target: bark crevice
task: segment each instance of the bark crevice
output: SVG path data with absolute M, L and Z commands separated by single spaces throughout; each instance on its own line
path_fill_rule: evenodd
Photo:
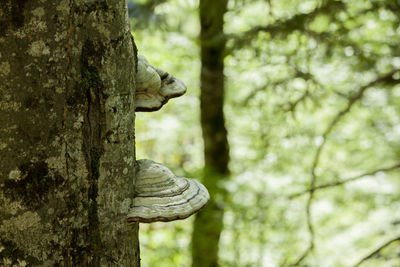
M 103 141 L 105 136 L 104 132 L 105 118 L 103 93 L 104 89 L 96 63 L 100 64 L 102 58 L 104 53 L 104 48 L 101 43 L 97 43 L 87 40 L 83 46 L 81 60 L 82 66 L 81 73 L 82 77 L 81 84 L 81 89 L 86 96 L 86 117 L 83 123 L 83 150 L 85 154 L 86 164 L 88 171 L 88 236 L 89 252 L 92 260 L 91 264 L 97 267 L 100 263 L 100 258 L 102 247 L 102 242 L 99 227 L 99 221 L 97 197 L 98 197 L 98 184 L 100 173 L 100 160 L 104 152 Z

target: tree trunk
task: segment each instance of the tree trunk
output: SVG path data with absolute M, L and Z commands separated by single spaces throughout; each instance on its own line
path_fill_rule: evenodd
M 192 241 L 192 266 L 206 267 L 211 266 L 218 266 L 218 245 L 221 232 L 223 228 L 223 201 L 226 194 L 224 188 L 220 186 L 222 180 L 227 179 L 229 174 L 228 166 L 229 158 L 229 150 L 223 112 L 224 88 L 224 56 L 225 42 L 223 39 L 223 17 L 227 7 L 227 0 L 221 0 L 217 1 L 209 0 L 200 0 L 200 13 L 201 31 L 200 35 L 202 68 L 201 69 L 201 121 L 204 143 L 204 150 L 205 164 L 203 181 L 204 185 L 208 188 L 211 198 L 207 207 L 196 216 Z
M 88 1 L 2 0 L 0 6 L 0 183 L 0 265 L 26 264 L 30 266 L 139 266 L 138 225 L 126 225 L 126 216 L 133 191 L 135 170 L 134 125 L 134 100 L 136 59 L 136 49 L 130 34 L 126 3 L 118 0 Z

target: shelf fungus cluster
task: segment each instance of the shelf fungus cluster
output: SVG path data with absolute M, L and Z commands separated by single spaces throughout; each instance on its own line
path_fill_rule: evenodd
M 209 194 L 206 188 L 198 182 L 184 177 L 177 177 L 166 167 L 149 159 L 143 159 L 138 161 L 136 176 L 134 196 L 127 217 L 127 223 L 139 222 L 146 223 L 161 221 L 166 222 L 186 218 L 203 208 L 207 203 L 209 199 Z M 183 82 L 166 72 L 151 65 L 144 56 L 138 54 L 138 69 L 136 79 L 135 111 L 154 111 L 158 110 L 170 99 L 183 95 L 186 91 L 186 87 Z
M 209 199 L 209 194 L 207 190 L 203 185 L 196 181 L 182 177 L 175 176 L 167 167 L 148 159 L 143 159 L 138 161 L 138 170 L 136 174 L 135 195 L 132 206 L 127 218 L 127 222 L 142 222 L 147 223 L 159 221 L 164 221 L 164 222 L 186 218 L 203 208 L 207 203 Z
M 151 65 L 143 55 L 138 54 L 138 69 L 136 79 L 136 84 L 135 111 L 158 111 L 169 99 L 181 96 L 186 92 L 186 87 L 183 82 L 171 75 L 167 72 Z

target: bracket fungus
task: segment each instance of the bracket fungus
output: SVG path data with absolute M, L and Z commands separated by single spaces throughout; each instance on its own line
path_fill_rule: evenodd
M 167 72 L 151 65 L 143 55 L 138 54 L 138 69 L 136 79 L 135 111 L 158 111 L 169 99 L 181 96 L 186 92 L 186 87 L 183 82 L 171 75 Z
M 205 206 L 209 199 L 209 194 L 206 188 L 200 183 L 194 180 L 183 177 L 176 177 L 167 167 L 148 159 L 143 159 L 138 161 L 138 171 L 136 175 L 135 195 L 133 199 L 133 203 L 127 217 L 127 222 L 140 222 L 149 223 L 159 221 L 167 222 L 180 219 L 184 219 L 197 212 Z

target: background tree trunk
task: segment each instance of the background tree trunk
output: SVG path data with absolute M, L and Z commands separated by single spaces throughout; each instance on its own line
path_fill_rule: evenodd
M 192 254 L 193 266 L 199 266 L 203 267 L 214 266 L 218 266 L 218 246 L 220 234 L 223 228 L 223 201 L 226 195 L 224 188 L 220 186 L 222 180 L 226 179 L 229 174 L 228 166 L 229 158 L 229 150 L 223 112 L 224 88 L 224 56 L 225 42 L 223 38 L 223 17 L 227 7 L 227 0 L 214 1 L 212 0 L 200 0 L 200 13 L 201 31 L 200 35 L 201 49 L 201 60 L 202 64 L 201 73 L 201 121 L 204 143 L 204 150 L 205 164 L 203 182 L 210 192 L 211 199 L 207 207 L 196 216 L 192 241 Z
M 126 225 L 125 215 L 129 207 L 134 185 L 135 165 L 134 130 L 134 102 L 136 49 L 130 33 L 125 2 L 117 0 L 101 1 L 47 1 L 43 0 L 21 1 L 6 0 L 0 3 L 0 228 L 0 265 L 10 266 L 19 263 L 25 263 L 31 266 L 139 266 L 138 225 Z

